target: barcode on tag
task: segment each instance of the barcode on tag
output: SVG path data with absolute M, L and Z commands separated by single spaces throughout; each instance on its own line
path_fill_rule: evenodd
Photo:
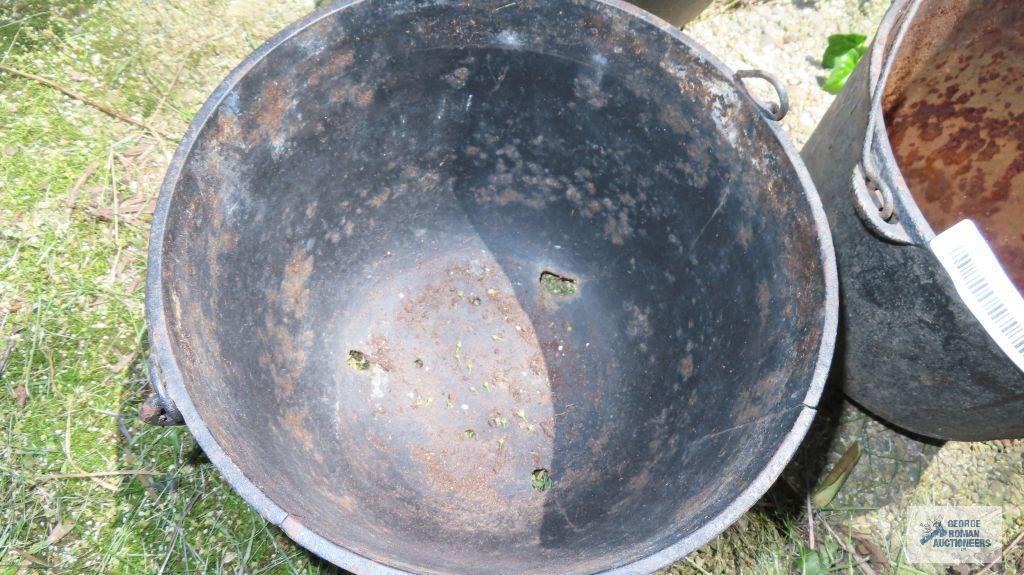
M 973 222 L 969 220 L 963 220 L 935 237 L 929 244 L 932 250 L 951 278 L 957 291 L 967 306 L 986 329 L 989 334 L 1019 369 L 1024 370 L 1024 300 L 999 263 L 991 249 Z

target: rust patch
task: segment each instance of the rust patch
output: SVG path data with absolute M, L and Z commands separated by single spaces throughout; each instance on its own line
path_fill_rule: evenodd
M 599 82 L 588 74 L 579 74 L 574 81 L 574 93 L 577 98 L 584 100 L 591 106 L 595 108 L 602 108 L 607 104 L 609 99 L 607 93 L 602 90 Z
M 250 138 L 269 138 L 280 128 L 285 112 L 290 104 L 288 92 L 278 81 L 272 81 L 265 84 L 256 107 L 254 119 L 257 130 L 248 134 Z
M 308 282 L 313 269 L 314 257 L 298 249 L 287 263 L 279 292 L 281 309 L 289 310 L 296 319 L 304 316 L 307 310 L 310 292 Z
M 319 464 L 323 464 L 324 460 L 323 454 L 316 444 L 305 418 L 299 411 L 294 408 L 286 408 L 279 420 L 280 426 L 297 444 L 303 451 L 314 458 Z
M 352 104 L 360 108 L 366 108 L 373 102 L 375 95 L 375 88 L 371 85 L 355 85 L 347 84 L 335 88 L 331 91 L 330 96 L 334 101 Z
M 464 87 L 470 75 L 469 69 L 463 66 L 458 68 L 450 73 L 444 76 L 445 81 L 454 89 L 460 89 Z
M 684 357 L 680 363 L 680 371 L 685 378 L 689 378 L 693 374 L 694 364 L 692 354 L 688 354 L 688 355 Z
M 1017 2 L 983 3 L 960 0 L 954 2 L 925 4 L 918 13 L 886 87 L 884 110 L 891 143 L 903 176 L 923 214 L 938 234 L 964 218 L 975 220 L 1017 287 L 1024 287 L 1024 141 L 1024 4 Z
M 329 78 L 340 74 L 352 64 L 354 59 L 354 53 L 350 50 L 333 53 L 327 62 L 315 68 L 307 80 L 308 84 L 312 86 L 318 86 L 325 78 Z
M 626 309 L 629 314 L 627 326 L 627 334 L 635 338 L 648 338 L 653 334 L 653 330 L 650 324 L 650 317 L 651 311 L 649 307 L 641 308 L 635 304 L 631 303 L 626 303 Z
M 771 295 L 769 286 L 767 281 L 763 281 L 758 285 L 757 300 L 760 316 L 762 323 L 767 322 L 771 311 L 770 302 L 771 304 Z

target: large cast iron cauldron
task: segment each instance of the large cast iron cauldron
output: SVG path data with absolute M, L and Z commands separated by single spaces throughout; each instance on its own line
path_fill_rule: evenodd
M 650 573 L 702 545 L 739 516 L 767 489 L 795 450 L 813 416 L 833 348 L 838 293 L 829 234 L 814 188 L 790 144 L 730 71 L 677 30 L 623 3 L 599 0 L 430 2 L 367 0 L 327 8 L 278 34 L 234 71 L 200 111 L 169 169 L 153 225 L 147 298 L 155 381 L 168 422 L 179 412 L 202 447 L 246 501 L 306 548 L 355 573 Z
M 833 229 L 842 281 L 845 352 L 840 354 L 846 393 L 880 415 L 910 430 L 940 438 L 975 440 L 1024 436 L 1024 303 L 1010 281 L 1024 287 L 1024 4 L 1016 0 L 897 1 L 885 17 L 871 49 L 804 149 L 804 158 L 822 194 Z M 989 246 L 967 224 L 953 225 L 971 218 Z M 968 249 L 973 234 L 977 248 L 962 253 L 951 251 Z M 992 250 L 1009 277 L 1000 271 Z

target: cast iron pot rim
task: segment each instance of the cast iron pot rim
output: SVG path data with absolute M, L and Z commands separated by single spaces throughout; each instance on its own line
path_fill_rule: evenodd
M 903 235 L 894 237 L 874 222 L 868 224 L 868 228 L 883 239 L 930 249 L 927 244 L 935 238 L 936 234 L 914 198 L 895 156 L 882 103 L 889 79 L 889 73 L 899 57 L 906 28 L 911 25 L 923 0 L 894 0 L 877 28 L 868 53 L 864 59 L 868 68 L 868 109 L 869 127 L 864 136 L 865 148 L 861 158 L 862 163 L 869 161 L 868 155 L 874 155 L 873 159 L 893 182 L 893 202 L 899 212 L 898 223 L 903 229 Z
M 292 516 L 275 503 L 240 470 L 215 439 L 194 406 L 182 380 L 168 333 L 162 283 L 163 240 L 171 204 L 181 171 L 201 131 L 228 92 L 264 57 L 294 36 L 323 19 L 356 4 L 372 0 L 344 0 L 313 12 L 280 31 L 241 62 L 214 91 L 190 124 L 170 163 L 161 188 L 151 228 L 147 267 L 146 310 L 151 350 L 164 391 L 180 412 L 197 443 L 235 491 L 267 521 L 279 527 L 298 544 L 335 565 L 361 575 L 416 575 L 407 571 L 372 560 L 338 545 L 303 525 L 302 519 Z M 732 524 L 756 502 L 776 480 L 793 455 L 810 426 L 829 371 L 837 333 L 838 311 L 838 280 L 832 240 L 824 210 L 813 182 L 792 143 L 776 123 L 765 118 L 772 134 L 792 166 L 803 188 L 816 229 L 825 287 L 823 331 L 812 381 L 802 404 L 778 409 L 765 417 L 800 406 L 801 410 L 793 426 L 767 464 L 747 487 L 723 510 L 686 537 L 644 558 L 599 572 L 603 575 L 647 575 L 673 563 L 706 544 Z M 733 86 L 746 100 L 746 104 L 761 110 L 731 70 L 696 42 L 660 18 L 619 0 L 582 0 L 604 5 L 642 20 L 686 46 L 732 82 Z

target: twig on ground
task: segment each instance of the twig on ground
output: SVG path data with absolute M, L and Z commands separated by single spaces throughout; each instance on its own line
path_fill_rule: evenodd
M 15 345 L 15 340 L 14 336 L 10 336 L 12 337 L 8 338 L 7 344 L 4 350 L 0 355 L 0 376 L 4 373 L 8 364 L 9 359 Z
M 114 118 L 147 130 L 170 140 L 177 140 L 174 136 L 167 132 L 136 119 L 76 92 L 55 81 L 2 64 L 0 64 L 0 70 L 18 76 L 34 81 L 59 91 L 72 98 L 80 101 Z
M 810 493 L 808 492 L 806 499 L 806 506 L 808 526 L 808 532 L 809 548 L 814 551 L 815 548 L 815 544 L 814 521 L 813 510 Z
M 150 476 L 161 475 L 163 472 L 136 469 L 130 470 L 120 470 L 93 472 L 63 473 L 54 473 L 41 476 L 33 483 L 35 485 L 57 479 L 94 478 L 99 477 L 103 477 L 133 475 L 143 475 Z
M 166 102 L 173 91 L 191 57 L 196 51 L 201 49 L 210 43 L 228 36 L 235 31 L 236 26 L 232 25 L 231 27 L 221 32 L 203 40 L 200 40 L 191 47 L 184 55 L 180 57 L 181 61 L 171 81 L 166 88 L 161 88 L 144 67 L 143 71 L 148 81 L 161 93 L 161 97 L 151 113 L 154 117 L 161 109 Z
M 133 439 L 133 435 L 124 418 L 122 414 L 116 414 L 116 420 L 121 434 L 126 442 L 130 444 Z
M 73 211 L 74 211 L 79 191 L 84 184 L 92 175 L 99 166 L 99 161 L 97 160 L 89 164 L 76 181 L 68 193 L 67 205 L 68 204 L 67 210 L 69 217 Z
M 823 516 L 821 522 L 836 541 L 855 561 L 856 565 L 863 575 L 876 575 L 875 571 L 871 568 L 869 558 L 861 556 L 856 552 L 855 547 L 851 545 L 834 530 Z
M 1024 530 L 1022 530 L 1016 537 L 1003 548 L 997 558 L 987 564 L 974 575 L 982 575 L 993 569 L 997 562 L 1004 558 L 1005 554 L 1010 551 L 1020 543 L 1024 538 Z
M 66 411 L 66 421 L 64 439 L 64 450 L 68 465 L 72 468 L 81 471 L 74 459 L 71 448 L 71 410 Z M 118 487 L 104 480 L 97 476 L 90 478 L 99 485 L 111 491 L 116 491 Z
M 152 115 L 155 115 L 162 107 L 170 94 L 174 89 L 188 61 L 188 59 L 196 48 L 192 48 L 182 60 L 175 73 L 170 83 L 165 90 L 161 90 L 162 94 L 160 99 L 153 110 Z

